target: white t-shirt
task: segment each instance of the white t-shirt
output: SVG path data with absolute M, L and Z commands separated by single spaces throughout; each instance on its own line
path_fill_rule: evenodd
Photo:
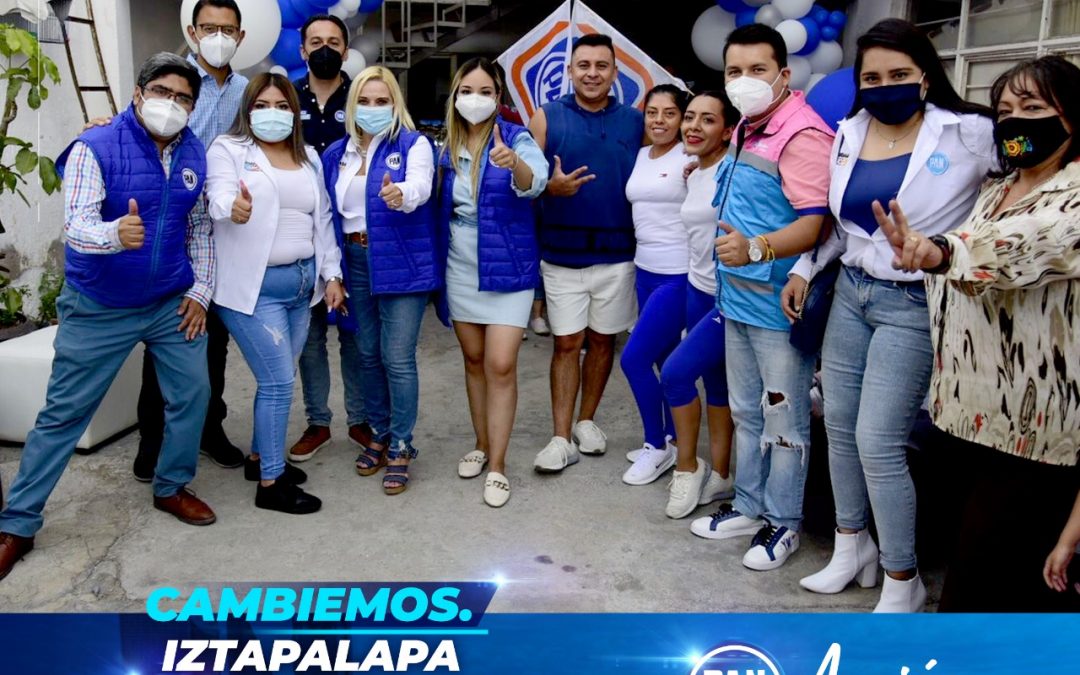
M 694 288 L 711 295 L 716 294 L 716 264 L 714 254 L 714 245 L 718 223 L 718 209 L 712 205 L 717 186 L 715 179 L 716 165 L 703 170 L 699 169 L 692 172 L 686 182 L 687 194 L 680 211 L 680 215 L 688 236 L 689 246 L 689 282 Z
M 682 176 L 685 165 L 691 160 L 683 151 L 683 145 L 679 143 L 656 160 L 649 157 L 650 146 L 641 147 L 632 173 L 626 185 L 626 196 L 631 205 L 637 243 L 635 262 L 637 267 L 656 274 L 682 274 L 688 271 L 687 234 L 680 217 L 680 208 L 687 196 L 687 188 Z
M 316 196 L 304 169 L 288 170 L 273 168 L 279 189 L 279 220 L 267 265 L 285 265 L 314 256 L 314 213 L 316 206 Z

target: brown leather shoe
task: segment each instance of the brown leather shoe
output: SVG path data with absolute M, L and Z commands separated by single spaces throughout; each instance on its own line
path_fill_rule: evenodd
M 309 425 L 300 438 L 288 451 L 287 458 L 294 462 L 303 462 L 312 458 L 318 450 L 328 443 L 331 439 L 330 428 L 323 426 Z
M 0 533 L 0 580 L 6 577 L 17 562 L 34 548 L 34 537 L 29 538 L 7 533 Z
M 157 509 L 171 514 L 184 523 L 199 526 L 210 525 L 216 521 L 216 516 L 210 507 L 204 502 L 196 497 L 194 493 L 187 488 L 183 488 L 173 496 L 167 497 L 154 497 L 154 505 Z
M 370 426 L 365 422 L 358 425 L 353 425 L 349 427 L 348 435 L 350 440 L 361 447 L 366 447 L 371 445 L 372 441 L 372 431 Z

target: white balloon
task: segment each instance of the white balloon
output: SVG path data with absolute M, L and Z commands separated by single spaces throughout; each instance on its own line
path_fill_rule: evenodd
M 819 45 L 808 57 L 814 73 L 828 74 L 839 68 L 843 60 L 843 53 L 842 48 L 837 42 L 831 41 L 822 41 Z
M 243 17 L 242 29 L 246 34 L 229 65 L 235 70 L 244 70 L 257 64 L 268 56 L 276 43 L 281 31 L 281 13 L 277 2 L 273 0 L 236 0 Z M 192 12 L 197 0 L 183 0 L 180 10 L 181 29 L 188 44 L 193 52 L 197 52 L 197 45 L 188 34 L 187 28 L 191 23 Z
M 805 88 L 805 90 L 808 94 L 820 81 L 826 77 L 826 73 L 815 73 L 811 75 L 811 76 Z
M 775 7 L 770 4 L 766 4 L 759 9 L 755 16 L 755 22 L 763 24 L 775 28 L 783 19 L 780 13 Z
M 358 51 L 352 48 L 348 50 L 347 57 L 342 66 L 342 70 L 352 78 L 356 78 L 359 74 L 367 65 L 365 57 Z
M 791 78 L 790 85 L 792 89 L 803 90 L 807 87 L 812 75 L 812 70 L 809 61 L 804 57 L 792 55 L 788 57 L 788 66 L 791 71 Z
M 269 72 L 275 74 L 287 77 L 288 75 L 288 70 L 283 66 L 279 65 L 275 65 L 269 69 Z
M 381 44 L 379 39 L 375 33 L 366 33 L 359 36 L 352 41 L 351 46 L 363 55 L 367 63 L 376 63 L 379 59 L 381 55 Z
M 743 0 L 744 4 L 750 7 L 761 7 L 765 5 L 769 4 L 770 0 Z
M 786 19 L 796 19 L 804 17 L 809 13 L 813 6 L 813 0 L 772 0 L 772 4 L 780 13 Z
M 804 47 L 808 37 L 806 27 L 797 20 L 787 19 L 778 24 L 775 29 L 784 39 L 789 54 L 793 54 Z
M 693 50 L 698 59 L 707 66 L 715 70 L 722 70 L 724 65 L 724 43 L 729 33 L 735 29 L 735 17 L 718 6 L 714 5 L 703 12 L 696 21 L 692 29 L 691 40 Z

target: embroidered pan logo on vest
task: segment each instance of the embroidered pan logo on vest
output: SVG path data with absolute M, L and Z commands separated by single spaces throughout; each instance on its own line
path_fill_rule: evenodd
M 944 154 L 940 152 L 934 152 L 928 159 L 926 165 L 928 170 L 934 175 L 939 176 L 944 174 L 948 171 L 950 164 L 948 157 Z
M 397 170 L 401 168 L 402 162 L 402 157 L 400 152 L 396 152 L 387 156 L 385 162 L 388 168 L 393 170 Z
M 197 174 L 191 168 L 185 168 L 182 173 L 182 177 L 185 187 L 190 191 L 194 190 L 197 186 L 198 180 Z
M 340 110 L 335 113 L 335 120 L 339 123 L 344 123 L 345 119 L 345 114 L 344 110 Z

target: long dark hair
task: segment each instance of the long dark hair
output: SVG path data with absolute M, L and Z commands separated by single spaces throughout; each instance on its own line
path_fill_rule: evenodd
M 1069 145 L 1061 160 L 1060 169 L 1080 156 L 1080 68 L 1061 56 L 1049 55 L 1019 63 L 998 77 L 990 88 L 991 103 L 995 112 L 1006 86 L 1017 96 L 1036 94 L 1050 105 L 1055 108 L 1072 129 Z M 1001 145 L 995 144 L 998 159 L 1008 172 Z M 1023 88 L 1027 82 L 1034 87 L 1034 91 Z
M 305 149 L 300 115 L 301 109 L 298 94 L 287 77 L 272 72 L 266 72 L 253 76 L 244 91 L 241 106 L 233 125 L 227 135 L 247 140 L 255 140 L 250 121 L 250 114 L 259 95 L 268 88 L 274 87 L 283 93 L 294 115 L 294 121 L 291 135 L 287 140 L 292 158 L 299 165 L 312 164 Z
M 861 70 L 865 51 L 877 47 L 906 54 L 923 71 L 928 88 L 925 100 L 940 108 L 957 113 L 972 113 L 992 117 L 991 108 L 962 100 L 949 81 L 935 47 L 922 30 L 910 22 L 894 18 L 881 20 L 857 39 L 857 51 L 853 71 L 856 91 L 859 87 Z M 852 117 L 863 108 L 857 96 L 848 117 Z

